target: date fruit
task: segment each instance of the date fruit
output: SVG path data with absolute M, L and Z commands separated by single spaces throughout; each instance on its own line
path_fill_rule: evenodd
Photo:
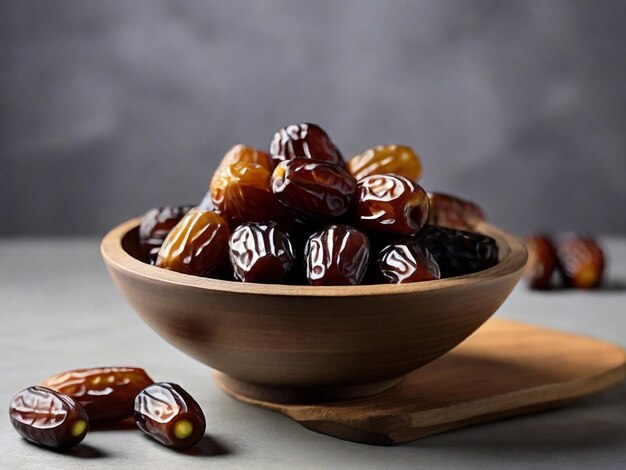
M 84 408 L 88 415 L 92 425 L 97 424 L 115 422 L 132 416 L 134 399 L 136 395 L 153 381 L 143 369 L 128 367 L 100 367 L 102 368 L 78 369 L 69 371 L 54 375 L 42 382 L 42 386 L 55 390 L 72 398 Z
M 407 235 L 416 233 L 427 222 L 429 207 L 429 202 L 427 194 L 421 186 L 405 177 L 391 174 L 378 174 L 365 177 L 358 181 L 357 194 L 356 214 L 359 226 L 364 229 Z
M 367 236 L 355 228 L 343 225 L 331 225 L 311 235 L 305 247 L 305 275 L 309 284 L 317 286 L 330 285 L 355 285 L 360 284 L 367 270 L 369 257 L 370 245 Z
M 343 157 L 329 136 L 322 128 L 317 125 L 309 123 L 302 123 L 285 126 L 277 131 L 274 135 L 270 145 L 270 154 L 276 165 L 285 160 L 302 157 L 331 163 L 339 166 L 344 167 Z
M 167 236 L 158 254 L 156 266 L 186 274 L 205 276 L 217 271 L 228 263 L 228 242 L 230 235 L 230 228 L 222 217 L 211 211 L 204 211 L 194 208 L 186 214 Z
M 476 227 L 479 223 L 487 220 L 481 208 L 475 203 L 450 195 L 442 193 L 430 192 L 429 197 L 430 201 L 429 224 L 434 225 L 463 230 L 471 230 Z
M 191 447 L 200 441 L 204 435 L 206 424 L 204 415 L 198 403 L 180 386 L 172 383 L 162 382 L 150 385 L 137 395 L 134 402 L 135 420 L 138 427 L 144 432 L 165 446 L 181 449 Z
M 416 182 L 421 178 L 422 170 L 421 162 L 418 156 L 411 147 L 399 145 L 387 145 L 385 146 L 377 146 L 369 149 L 362 153 L 355 156 L 347 162 L 347 167 L 348 171 L 355 179 L 359 180 L 367 176 L 375 174 L 393 173 L 407 178 Z
M 141 221 L 139 228 L 139 242 L 145 258 L 152 264 L 155 262 L 160 248 L 167 235 L 172 229 L 193 206 L 167 206 L 165 207 L 152 209 L 145 214 Z
M 498 260 L 498 246 L 493 238 L 477 233 L 427 225 L 414 237 L 418 243 L 428 249 L 439 265 L 442 278 L 454 277 L 481 271 L 497 264 Z
M 559 269 L 565 285 L 568 287 L 572 287 L 580 289 L 590 289 L 597 288 L 601 283 L 604 271 L 605 262 L 603 250 L 593 238 L 573 233 L 569 233 L 559 238 L 557 246 L 557 255 L 559 263 Z
M 439 265 L 429 251 L 410 238 L 407 238 L 400 241 L 388 245 L 382 249 L 378 257 L 377 264 L 379 273 L 379 277 L 383 282 L 393 284 L 418 282 L 439 279 L 441 276 Z
M 540 290 L 544 290 L 550 288 L 552 278 L 558 263 L 555 247 L 549 237 L 539 234 L 526 237 L 525 243 L 528 250 L 528 261 L 525 268 L 524 277 L 530 288 Z
M 332 164 L 305 158 L 294 158 L 280 163 L 273 172 L 271 186 L 274 193 L 280 202 L 293 213 L 298 220 L 316 219 L 325 220 L 336 218 L 346 213 L 350 208 L 354 200 L 357 185 L 356 180 L 343 169 Z
M 22 390 L 12 397 L 9 410 L 10 418 L 12 425 L 21 436 L 32 443 L 55 449 L 67 449 L 75 446 L 83 440 L 89 428 L 89 418 L 82 406 L 69 397 L 51 389 L 39 386 L 34 386 Z
M 250 221 L 255 221 L 259 222 L 271 220 L 280 220 L 284 218 L 284 210 L 277 201 L 270 187 L 271 172 L 260 164 L 248 162 L 239 162 L 219 168 L 212 178 L 210 186 L 211 195 L 216 209 L 225 219 L 236 225 Z
M 261 165 L 271 173 L 273 169 L 274 165 L 270 155 L 263 151 L 258 149 L 241 144 L 239 144 L 232 147 L 224 156 L 218 168 L 221 168 L 236 163 L 244 162 L 249 163 L 255 163 Z
M 271 283 L 282 283 L 295 261 L 294 251 L 289 238 L 286 233 L 279 229 L 275 222 L 255 223 L 251 222 L 240 225 L 233 233 L 229 242 L 229 248 L 230 258 L 235 277 L 244 282 Z

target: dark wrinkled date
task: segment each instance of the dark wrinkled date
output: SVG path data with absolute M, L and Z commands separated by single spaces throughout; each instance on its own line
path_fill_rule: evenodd
M 430 252 L 425 248 L 421 246 L 413 239 L 408 238 L 388 245 L 381 250 L 377 262 L 378 272 L 380 280 L 386 283 L 409 283 L 439 279 L 441 276 L 439 265 Z
M 544 290 L 550 287 L 553 275 L 558 264 L 556 252 L 555 248 L 550 238 L 544 235 L 537 234 L 527 237 L 525 241 L 528 251 L 528 259 L 524 274 L 527 283 L 533 289 Z
M 309 284 L 318 286 L 327 285 L 353 285 L 360 284 L 367 270 L 370 246 L 368 238 L 360 231 L 352 227 L 341 225 L 332 225 L 310 236 L 305 248 L 305 274 Z
M 89 418 L 82 406 L 69 397 L 51 389 L 38 386 L 34 386 L 20 391 L 11 399 L 9 411 L 12 425 L 21 436 L 31 442 L 39 445 L 56 449 L 68 449 L 80 443 L 87 433 L 89 426 Z
M 264 223 L 247 223 L 240 226 L 233 232 L 229 242 L 229 254 L 235 277 L 244 282 L 273 283 L 282 283 L 295 261 L 294 250 L 287 234 L 278 228 L 277 224 L 272 222 Z
M 82 405 L 89 417 L 91 424 L 115 422 L 132 416 L 135 396 L 147 386 L 153 382 L 143 369 L 127 367 L 100 367 L 102 368 L 79 369 L 57 374 L 42 382 L 42 386 L 50 388 L 69 396 Z
M 136 425 L 144 432 L 165 446 L 176 448 L 187 448 L 194 445 L 200 441 L 204 435 L 206 424 L 204 415 L 198 403 L 180 386 L 172 383 L 161 382 L 152 384 L 138 394 L 135 399 L 134 405 Z
M 272 176 L 272 190 L 280 202 L 298 218 L 302 220 L 311 219 L 333 219 L 346 213 L 350 208 L 355 196 L 356 186 L 356 180 L 343 169 L 335 165 L 305 158 L 296 158 L 280 163 L 275 169 Z
M 305 158 L 328 162 L 343 167 L 344 165 L 343 159 L 341 154 L 327 133 L 320 127 L 314 124 L 307 123 L 288 125 L 278 130 L 274 135 L 270 145 L 270 154 L 276 165 L 282 161 L 300 157 Z
M 474 228 L 481 222 L 487 221 L 482 209 L 476 204 L 470 201 L 446 194 L 441 193 L 429 192 L 430 207 L 428 224 L 463 230 L 470 230 Z
M 593 238 L 582 235 L 571 233 L 561 236 L 557 245 L 557 253 L 560 270 L 565 286 L 583 289 L 590 289 L 597 288 L 601 283 L 603 276 L 605 263 L 603 250 Z
M 358 181 L 356 210 L 359 227 L 376 231 L 408 235 L 416 233 L 427 221 L 429 208 L 429 202 L 427 194 L 421 186 L 405 177 L 392 174 L 377 174 L 362 178 Z

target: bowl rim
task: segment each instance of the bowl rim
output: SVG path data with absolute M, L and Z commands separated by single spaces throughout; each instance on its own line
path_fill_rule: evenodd
M 444 279 L 403 284 L 382 284 L 347 286 L 321 286 L 245 283 L 190 275 L 163 269 L 143 262 L 133 257 L 123 248 L 122 241 L 131 231 L 137 229 L 142 217 L 136 217 L 120 224 L 112 229 L 103 237 L 100 247 L 102 256 L 108 267 L 148 281 L 171 284 L 198 289 L 231 293 L 276 296 L 335 297 L 378 296 L 404 294 L 438 290 L 463 285 L 475 285 L 519 272 L 525 266 L 527 258 L 526 247 L 519 239 L 489 223 L 482 222 L 476 227 L 476 231 L 495 238 L 499 248 L 501 258 L 497 264 L 487 269 L 467 275 Z

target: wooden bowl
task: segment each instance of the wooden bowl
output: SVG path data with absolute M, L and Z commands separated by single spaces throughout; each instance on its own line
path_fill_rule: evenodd
M 454 278 L 401 285 L 330 286 L 324 287 L 242 283 L 191 276 L 155 267 L 140 261 L 137 218 L 121 224 L 106 235 L 101 244 L 102 256 L 115 283 L 144 321 L 167 341 L 185 353 L 222 373 L 219 378 L 222 385 L 249 397 L 273 401 L 321 401 L 367 395 L 381 391 L 393 385 L 409 372 L 435 359 L 453 348 L 469 336 L 499 308 L 519 280 L 527 258 L 526 248 L 518 239 L 489 224 L 482 224 L 477 230 L 496 239 L 499 247 L 499 262 L 496 266 L 474 274 Z

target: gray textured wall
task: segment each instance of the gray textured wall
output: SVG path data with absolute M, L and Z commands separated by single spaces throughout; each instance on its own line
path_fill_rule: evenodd
M 216 162 L 230 145 L 241 142 L 266 148 L 274 129 L 288 122 L 311 121 L 324 126 L 347 156 L 379 143 L 407 143 L 421 153 L 425 168 L 424 187 L 455 192 L 481 202 L 494 222 L 520 233 L 536 228 L 589 230 L 626 234 L 626 1 L 368 1 L 135 1 L 19 1 L 0 2 L 0 234 L 101 234 L 116 223 L 156 205 L 197 200 L 204 191 Z

